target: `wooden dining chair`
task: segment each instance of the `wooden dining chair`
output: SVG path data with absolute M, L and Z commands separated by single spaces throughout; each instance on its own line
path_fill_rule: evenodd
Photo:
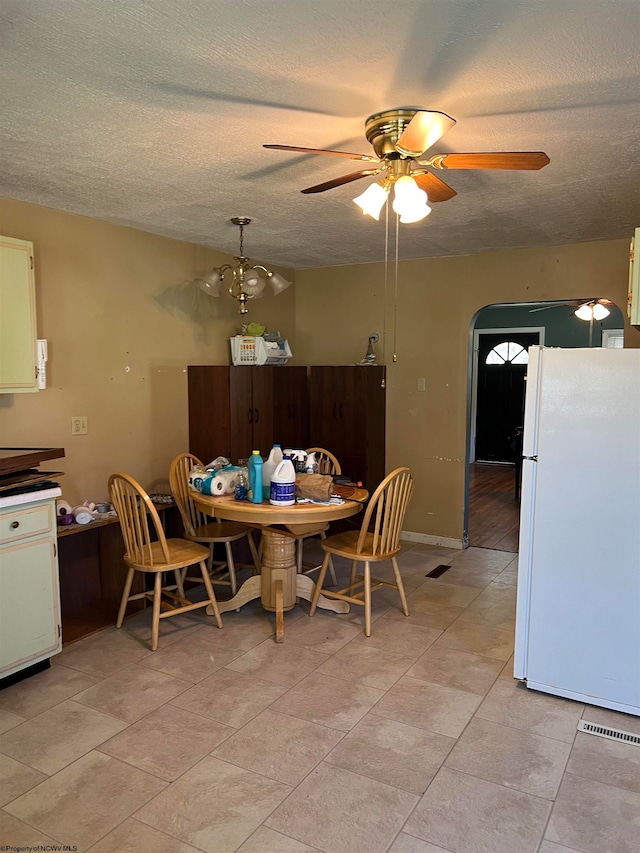
M 321 568 L 322 563 L 304 562 L 304 543 L 306 539 L 320 535 L 320 539 L 325 539 L 329 524 L 324 524 L 318 529 L 298 538 L 296 543 L 297 567 L 298 573 L 309 575 Z M 316 468 L 316 473 L 332 475 L 341 473 L 341 467 L 337 458 L 328 450 L 318 447 L 307 448 L 306 454 L 314 453 Z M 329 571 L 333 585 L 337 587 L 337 579 L 332 559 L 330 560 Z
M 350 531 L 326 538 L 321 544 L 325 555 L 312 601 L 309 615 L 314 616 L 321 591 L 325 597 L 341 599 L 354 604 L 363 605 L 365 614 L 365 636 L 371 636 L 371 592 L 382 587 L 390 587 L 398 590 L 403 612 L 408 616 L 409 611 L 396 556 L 401 550 L 400 539 L 405 513 L 413 491 L 413 482 L 410 469 L 403 467 L 393 471 L 383 480 L 374 493 L 368 505 L 359 531 Z M 350 559 L 352 564 L 351 581 L 347 587 L 337 591 L 322 589 L 322 585 L 332 554 Z M 371 577 L 370 563 L 391 560 L 396 584 Z M 364 575 L 357 575 L 357 563 L 364 563 Z
M 306 450 L 306 454 L 314 453 L 316 468 L 316 473 L 333 475 L 342 473 L 340 464 L 337 458 L 329 451 L 323 448 L 317 447 L 313 447 Z
M 156 651 L 158 646 L 160 620 L 211 605 L 218 628 L 223 626 L 207 567 L 208 549 L 196 543 L 182 539 L 167 539 L 157 511 L 147 493 L 132 477 L 122 472 L 111 476 L 108 483 L 110 498 L 118 517 L 126 549 L 124 559 L 128 572 L 117 618 L 116 627 L 122 626 L 128 601 L 145 598 L 153 602 L 151 650 Z M 193 603 L 185 598 L 181 574 L 182 570 L 197 564 L 200 569 L 207 596 L 206 600 Z M 135 571 L 155 574 L 153 590 L 130 595 Z M 175 585 L 163 585 L 163 575 L 167 572 L 175 573 Z
M 186 538 L 192 541 L 207 545 L 209 549 L 208 564 L 210 579 L 217 583 L 231 585 L 232 596 L 236 594 L 237 588 L 235 565 L 231 544 L 246 537 L 254 564 L 254 572 L 259 574 L 260 564 L 252 534 L 252 528 L 239 522 L 212 520 L 197 508 L 187 481 L 192 468 L 203 463 L 194 455 L 189 453 L 181 453 L 171 461 L 169 478 L 172 492 L 182 518 Z M 213 550 L 216 543 L 225 543 L 226 561 L 214 561 Z M 198 577 L 190 578 L 185 576 L 184 580 L 200 582 Z M 228 579 L 218 577 L 222 574 L 228 573 Z

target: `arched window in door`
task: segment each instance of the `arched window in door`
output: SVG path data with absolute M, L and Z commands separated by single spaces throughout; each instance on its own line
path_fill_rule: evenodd
M 489 365 L 520 364 L 528 364 L 529 359 L 527 350 L 520 344 L 510 341 L 505 341 L 498 344 L 488 353 L 485 363 Z

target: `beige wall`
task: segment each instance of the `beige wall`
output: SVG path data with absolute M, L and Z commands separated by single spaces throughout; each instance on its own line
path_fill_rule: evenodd
M 12 200 L 0 199 L 0 234 L 32 241 L 35 246 L 38 335 L 49 342 L 48 389 L 34 394 L 0 395 L 0 446 L 64 446 L 67 458 L 42 467 L 66 472 L 60 480 L 65 498 L 73 504 L 87 500 L 105 500 L 108 474 L 120 469 L 129 472 L 149 488 L 155 480 L 167 477 L 169 463 L 175 454 L 187 448 L 187 402 L 186 365 L 196 363 L 229 363 L 229 337 L 240 330 L 236 302 L 225 294 L 216 300 L 188 285 L 196 271 L 232 260 L 229 256 L 184 242 Z M 294 287 L 275 298 L 270 292 L 250 308 L 249 317 L 288 337 L 295 352 Z M 71 437 L 71 417 L 88 416 L 88 435 Z M 293 271 L 280 269 L 290 279 Z
M 187 447 L 186 366 L 191 363 L 228 363 L 228 337 L 240 330 L 235 301 L 225 295 L 216 301 L 188 285 L 195 272 L 229 260 L 229 256 L 187 243 L 11 200 L 0 198 L 0 234 L 35 242 L 38 334 L 49 341 L 48 389 L 36 394 L 0 395 L 0 446 L 64 446 L 67 455 L 60 465 L 64 495 L 71 502 L 105 499 L 107 476 L 115 470 L 127 470 L 149 487 L 166 476 L 171 457 Z M 392 280 L 387 291 L 385 350 L 388 367 L 387 469 L 408 463 L 415 473 L 416 490 L 405 528 L 429 536 L 462 539 L 464 523 L 469 345 L 474 314 L 488 304 L 599 296 L 610 298 L 625 310 L 629 241 L 621 240 L 549 248 L 401 262 L 397 314 L 397 364 L 392 363 L 394 328 Z M 250 309 L 249 317 L 283 333 L 291 342 L 296 364 L 356 363 L 365 353 L 369 334 L 375 331 L 382 337 L 376 348 L 381 360 L 385 320 L 382 264 L 296 271 L 296 286 L 274 299 L 270 292 Z M 89 435 L 71 437 L 71 416 L 87 415 Z M 640 347 L 640 331 L 626 327 L 626 346 Z M 417 378 L 426 378 L 426 392 L 417 392 Z
M 493 303 L 533 302 L 598 296 L 611 299 L 625 311 L 628 273 L 628 240 L 619 240 L 557 247 L 401 262 L 397 306 L 397 363 L 392 363 L 394 330 L 393 281 L 387 286 L 386 359 L 388 366 L 387 441 L 387 471 L 406 463 L 414 472 L 416 488 L 404 529 L 429 536 L 459 540 L 463 539 L 471 328 L 477 311 Z M 296 307 L 297 357 L 305 363 L 356 363 L 365 353 L 369 334 L 376 331 L 382 338 L 376 349 L 381 361 L 385 325 L 383 267 L 379 264 L 297 271 L 296 280 Z M 640 332 L 627 326 L 625 333 L 625 346 L 640 347 Z M 417 392 L 417 379 L 426 379 L 426 392 Z

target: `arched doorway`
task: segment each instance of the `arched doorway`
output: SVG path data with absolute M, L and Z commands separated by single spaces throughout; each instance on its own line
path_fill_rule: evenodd
M 521 426 L 526 378 L 526 358 L 523 351 L 533 344 L 566 347 L 619 346 L 624 322 L 621 311 L 614 305 L 609 304 L 610 315 L 595 323 L 587 323 L 574 314 L 582 299 L 560 302 L 486 306 L 472 320 L 472 346 L 469 376 L 470 382 L 468 432 L 467 502 L 465 518 L 465 540 L 471 546 L 517 552 L 519 527 L 519 499 L 516 461 L 519 457 L 517 426 Z

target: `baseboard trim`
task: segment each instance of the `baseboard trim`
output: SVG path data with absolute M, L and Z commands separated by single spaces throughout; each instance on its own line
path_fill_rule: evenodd
M 408 531 L 402 531 L 400 538 L 405 541 L 416 542 L 421 544 L 436 545 L 462 550 L 464 546 L 462 539 L 457 539 Z

